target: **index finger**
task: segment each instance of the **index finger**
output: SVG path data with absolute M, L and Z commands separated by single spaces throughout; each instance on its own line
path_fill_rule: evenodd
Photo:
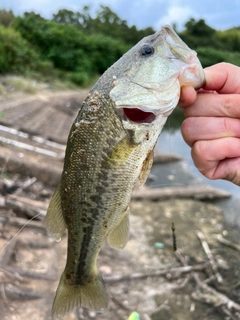
M 202 87 L 206 90 L 213 90 L 218 92 L 219 93 L 223 93 L 227 94 L 232 93 L 240 93 L 240 68 L 234 65 L 227 63 L 220 63 L 204 69 L 205 73 L 206 82 L 204 86 Z

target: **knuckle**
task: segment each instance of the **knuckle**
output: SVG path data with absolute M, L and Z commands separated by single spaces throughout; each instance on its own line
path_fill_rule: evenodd
M 214 162 L 209 161 L 207 154 L 208 156 L 207 148 L 208 150 L 208 142 L 206 141 L 198 141 L 194 143 L 192 150 L 192 157 L 195 165 L 201 174 L 202 174 L 207 178 L 211 180 L 215 179 L 214 178 L 215 169 Z
M 232 97 L 230 95 L 226 95 L 224 98 L 223 103 L 224 114 L 227 116 L 232 116 Z
M 191 129 L 192 125 L 192 119 L 190 118 L 188 118 L 184 120 L 181 126 L 181 131 L 183 138 L 188 145 L 191 146 L 192 146 L 193 142 Z
M 222 123 L 223 129 L 222 127 L 223 132 L 228 132 L 230 129 L 231 128 L 229 122 L 230 119 L 226 117 L 223 117 L 222 119 Z

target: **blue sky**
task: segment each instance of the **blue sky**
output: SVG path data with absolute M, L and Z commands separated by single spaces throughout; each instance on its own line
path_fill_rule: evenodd
M 178 29 L 181 30 L 185 22 L 192 17 L 196 19 L 204 18 L 207 24 L 216 29 L 223 30 L 236 26 L 240 26 L 240 0 L 203 0 L 199 1 L 189 0 L 85 0 L 33 0 L 29 1 L 23 0 L 0 0 L 0 9 L 11 9 L 16 14 L 21 14 L 26 11 L 33 11 L 47 18 L 51 18 L 52 14 L 63 8 L 69 9 L 75 11 L 79 11 L 85 5 L 91 5 L 96 7 L 100 4 L 107 5 L 123 19 L 127 20 L 130 26 L 134 24 L 139 28 L 144 28 L 150 26 L 157 30 L 164 24 L 168 24 L 177 23 Z

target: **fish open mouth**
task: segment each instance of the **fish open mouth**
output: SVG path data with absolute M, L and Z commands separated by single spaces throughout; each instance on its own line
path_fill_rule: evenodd
M 150 112 L 146 112 L 140 109 L 136 108 L 123 108 L 123 111 L 126 118 L 131 121 L 137 123 L 151 123 L 155 120 L 156 116 L 154 113 Z

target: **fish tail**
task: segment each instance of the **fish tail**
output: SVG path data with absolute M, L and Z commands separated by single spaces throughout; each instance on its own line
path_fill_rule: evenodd
M 108 307 L 108 298 L 105 287 L 102 277 L 98 274 L 94 276 L 90 277 L 93 280 L 83 285 L 69 285 L 66 280 L 65 271 L 61 277 L 56 294 L 53 305 L 52 309 L 52 313 L 53 319 L 57 319 L 65 315 L 73 310 L 78 307 L 85 307 L 97 311 L 101 312 Z

